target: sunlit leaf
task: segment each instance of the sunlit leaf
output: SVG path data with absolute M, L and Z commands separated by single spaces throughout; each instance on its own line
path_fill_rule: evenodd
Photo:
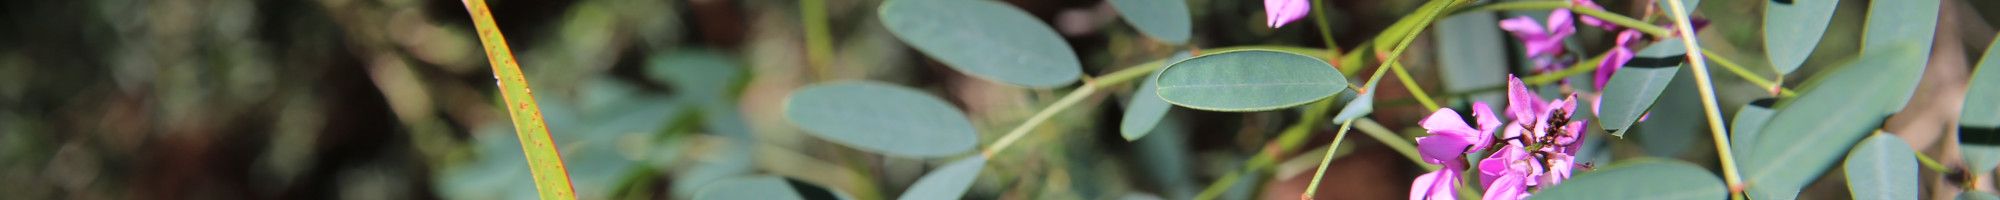
M 1072 84 L 1082 75 L 1080 62 L 1068 43 L 1051 28 L 1028 13 L 999 1 L 979 0 L 893 0 L 883 4 L 878 11 L 884 26 L 905 43 L 952 68 L 975 77 L 1031 88 L 1048 88 Z
M 942 100 L 918 90 L 884 83 L 865 81 L 845 81 L 813 85 L 793 92 L 785 104 L 785 117 L 814 136 L 859 149 L 891 155 L 923 157 L 933 157 L 953 155 L 969 151 L 976 145 L 977 139 L 971 124 L 961 111 Z
M 1135 90 L 1122 117 L 1120 127 L 1121 134 L 1127 141 L 1136 140 L 1148 134 L 1166 114 L 1172 107 L 1157 95 L 1156 81 L 1161 70 L 1157 70 L 1144 80 L 1142 84 Z M 1162 61 L 1161 65 L 1168 65 L 1191 57 L 1191 52 L 1182 52 Z
M 1935 34 L 1938 12 L 1941 7 L 1940 0 L 1897 0 L 1893 1 L 1869 1 L 1862 49 L 1863 55 L 1887 53 L 1889 51 L 1913 51 L 1920 52 L 1919 56 L 1927 56 Z M 1922 60 L 1918 60 L 1919 67 Z
M 1994 44 L 1990 44 L 1974 72 L 1970 81 L 1959 120 L 1959 139 L 1961 152 L 1970 168 L 1968 171 L 1991 172 L 2000 161 L 2000 50 L 1992 47 L 2000 47 L 2000 40 L 1996 40 Z
M 1715 174 L 1699 166 L 1679 161 L 1669 160 L 1648 160 L 1578 174 L 1570 179 L 1564 181 L 1554 187 L 1543 190 L 1534 194 L 1531 199 L 1634 199 L 1657 200 L 1675 200 L 1679 199 L 1698 200 L 1726 199 L 1729 194 L 1728 186 Z
M 903 200 L 946 199 L 962 199 L 963 195 L 976 179 L 988 160 L 983 156 L 976 155 L 952 162 L 941 167 L 920 178 L 906 191 L 898 199 Z
M 1841 154 L 1881 124 L 1887 116 L 1900 110 L 1907 104 L 1928 61 L 1939 2 L 1935 0 L 1912 0 L 1908 1 L 1870 1 L 1862 57 L 1850 65 L 1819 75 L 1801 95 L 1788 102 L 1781 102 L 1780 109 L 1757 135 L 1757 143 L 1746 158 L 1743 173 L 1747 182 L 1753 182 L 1770 191 L 1795 191 L 1811 182 L 1841 158 Z
M 1881 51 L 1874 55 L 1866 55 L 1854 64 L 1836 69 L 1816 78 L 1817 83 L 1790 102 L 1782 102 L 1778 111 L 1760 131 L 1749 156 L 1736 159 L 1744 162 L 1743 174 L 1745 181 L 1758 183 L 1759 187 L 1778 187 L 1785 190 L 1795 190 L 1806 185 L 1834 165 L 1851 146 L 1879 127 L 1886 117 L 1900 109 L 1913 92 L 1923 69 L 1925 56 L 1914 50 L 1904 51 Z M 1909 59 L 1916 59 L 1915 65 L 1910 65 Z
M 1764 42 L 1771 66 L 1775 68 L 1779 74 L 1787 74 L 1799 68 L 1815 48 L 1824 34 L 1840 0 L 1794 0 L 1792 1 L 1768 1 L 1765 11 L 1764 22 Z
M 1609 79 L 1602 94 L 1598 116 L 1606 130 L 1622 137 L 1622 130 L 1629 128 L 1643 116 L 1646 111 L 1652 107 L 1654 103 L 1680 70 L 1680 66 L 1685 64 L 1685 48 L 1676 40 L 1668 40 L 1657 43 L 1642 50 L 1629 62 Z
M 1196 109 L 1218 111 L 1264 111 L 1296 106 L 1329 97 L 1345 89 L 1348 84 L 1343 75 L 1326 62 L 1309 56 L 1269 50 L 1242 50 L 1198 56 L 1169 66 L 1158 76 L 1158 92 L 1160 97 L 1172 104 Z
M 1848 154 L 1844 164 L 1844 173 L 1847 179 L 1846 184 L 1854 199 L 1917 199 L 1919 190 L 1917 161 L 1913 150 L 1905 141 L 1895 136 L 1884 133 L 1876 135 L 1862 142 Z
M 1191 18 L 1185 0 L 1110 0 L 1111 5 L 1120 13 L 1123 20 L 1129 23 L 1148 36 L 1165 43 L 1176 44 L 1184 43 L 1190 36 L 1192 31 Z

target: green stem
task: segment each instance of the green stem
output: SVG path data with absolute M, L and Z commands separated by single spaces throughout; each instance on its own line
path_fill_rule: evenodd
M 1674 36 L 1671 30 L 1653 25 L 1649 23 L 1600 9 L 1596 8 L 1578 7 L 1573 6 L 1565 6 L 1575 13 L 1589 16 L 1601 19 L 1607 22 L 1630 28 L 1661 38 L 1670 38 Z M 1694 35 L 1690 32 L 1684 35 Z
M 1061 112 L 1081 101 L 1104 87 L 1130 81 L 1151 73 L 1155 69 L 1165 65 L 1160 61 L 1153 61 L 1133 67 L 1120 70 L 1104 76 L 1095 80 L 1085 79 L 1084 85 L 1072 91 L 1048 107 L 1043 108 L 1024 122 L 1013 129 L 982 152 L 983 156 L 992 157 L 1023 137 L 1031 130 Z
M 1302 199 L 1313 199 L 1316 193 L 1316 189 L 1321 181 L 1325 172 L 1346 134 L 1350 129 L 1355 121 L 1355 119 L 1350 119 L 1345 122 L 1343 122 L 1333 141 L 1324 155 L 1311 181 L 1302 196 Z
M 1328 114 L 1337 98 L 1326 98 L 1319 101 L 1309 104 L 1305 112 L 1301 113 L 1300 121 L 1288 127 L 1280 135 L 1276 141 L 1268 145 L 1257 155 L 1252 157 L 1245 162 L 1241 170 L 1237 170 L 1225 175 L 1199 193 L 1194 199 L 1201 200 L 1214 199 L 1239 181 L 1241 176 L 1255 172 L 1273 165 L 1281 154 L 1297 148 L 1307 139 L 1312 129 Z
M 1485 4 L 1454 11 L 1453 14 L 1483 11 L 1569 9 L 1577 13 L 1602 19 L 1652 35 L 1660 37 L 1673 37 L 1669 28 L 1662 27 L 1599 9 L 1585 8 L 1574 8 L 1568 1 L 1530 1 L 1526 2 L 1509 2 Z M 1710 52 L 1700 52 L 1703 56 L 1742 78 L 1763 88 L 1778 88 L 1778 96 L 1789 97 L 1798 95 L 1794 90 L 1779 87 L 1776 82 L 1766 79 L 1726 58 Z
M 1331 58 L 1337 57 L 1341 53 L 1336 41 L 1333 39 L 1328 20 L 1324 11 L 1325 9 L 1325 5 L 1322 0 L 1313 0 L 1312 4 L 1314 7 L 1310 10 L 1315 17 L 1315 23 L 1322 39 L 1326 47 L 1328 54 L 1324 54 L 1332 60 Z
M 1420 103 L 1428 110 L 1437 110 L 1440 108 L 1419 85 L 1400 63 L 1392 61 L 1390 68 L 1396 74 L 1400 81 L 1413 96 Z
M 1920 165 L 1927 169 L 1937 173 L 1944 174 L 1949 173 L 1950 169 L 1931 157 L 1920 152 L 1914 153 L 1916 158 L 1920 161 Z
M 1268 150 L 1246 162 L 1244 169 L 1226 175 L 1202 191 L 1195 199 L 1212 199 L 1218 196 L 1238 180 L 1240 176 L 1268 166 L 1275 160 L 1276 154 L 1295 148 L 1318 122 L 1322 120 L 1333 105 L 1334 98 L 1327 98 L 1311 104 L 1299 122 L 1289 127 L 1281 134 L 1277 144 L 1279 148 L 1275 150 Z M 1391 50 L 1391 54 L 1385 58 L 1386 62 L 1379 66 L 1370 81 L 1362 88 L 1370 88 L 1379 83 L 1381 77 L 1388 69 L 1391 63 L 1403 53 L 1421 30 L 1428 25 L 1440 14 L 1454 4 L 1457 0 L 1434 0 L 1425 4 L 1417 13 L 1413 13 L 1411 17 L 1418 17 L 1415 26 L 1404 33 L 1395 47 Z M 1377 40 L 1384 39 L 1378 36 Z
M 1391 50 L 1389 55 L 1382 58 L 1382 64 L 1378 65 L 1377 69 L 1363 88 L 1374 88 L 1391 65 L 1395 63 L 1419 34 L 1445 9 L 1446 9 L 1457 0 L 1433 0 L 1423 5 L 1424 8 L 1413 14 L 1422 17 L 1415 20 L 1413 27 L 1407 30 L 1401 31 L 1403 35 Z
M 1498 11 L 1511 10 L 1541 10 L 1564 9 L 1571 7 L 1570 1 L 1516 1 L 1514 2 L 1507 2 L 1491 3 L 1472 6 L 1452 11 L 1449 15 L 1454 15 L 1473 12 Z
M 832 38 L 827 20 L 825 0 L 802 0 L 800 4 L 801 22 L 804 26 L 808 62 L 814 78 L 824 79 L 830 71 L 829 66 L 833 58 L 832 51 Z
M 1025 135 L 1028 131 L 1044 122 L 1055 114 L 1072 106 L 1086 97 L 1105 87 L 1134 80 L 1148 75 L 1153 71 L 1167 65 L 1162 61 L 1152 61 L 1123 69 L 1100 77 L 1094 80 L 1086 79 L 1084 85 L 1066 95 L 1053 104 L 1041 110 L 1021 124 L 1013 128 L 1010 132 L 982 151 L 983 155 L 990 157 L 1005 149 Z M 1264 49 L 1309 55 L 1324 55 L 1325 51 L 1320 49 L 1280 46 L 1238 46 L 1218 48 L 1214 52 L 1222 52 L 1245 49 Z
M 1717 64 L 1721 66 L 1740 77 L 1754 84 L 1766 89 L 1777 88 L 1777 96 L 1786 97 L 1793 97 L 1799 94 L 1791 89 L 1781 87 L 1774 81 L 1765 79 L 1758 75 L 1733 62 L 1722 56 L 1707 51 L 1703 51 L 1702 55 Z
M 464 0 L 463 2 L 471 16 L 500 89 L 508 114 L 515 129 L 532 176 L 541 199 L 556 199 L 560 200 L 575 199 L 575 193 L 558 149 L 551 136 L 543 119 L 525 76 L 519 67 L 509 48 L 503 35 L 492 18 L 492 14 L 484 0 Z
M 1723 169 L 1726 180 L 1732 193 L 1740 193 L 1744 191 L 1742 180 L 1737 168 L 1734 157 L 1731 152 L 1729 138 L 1717 104 L 1714 90 L 1705 60 L 1705 56 L 1687 56 L 1691 65 L 1696 79 L 1701 100 L 1712 138 Z M 1669 0 L 1670 14 L 1680 35 L 1684 36 L 1681 41 L 1689 54 L 1698 54 L 1702 52 L 1694 33 L 1693 28 L 1685 11 L 1682 0 Z
M 1407 159 L 1416 164 L 1423 167 L 1427 170 L 1437 170 L 1441 167 L 1425 162 L 1421 157 L 1413 142 L 1403 138 L 1373 120 L 1364 118 L 1357 118 L 1358 127 L 1361 132 L 1381 142 L 1397 152 Z

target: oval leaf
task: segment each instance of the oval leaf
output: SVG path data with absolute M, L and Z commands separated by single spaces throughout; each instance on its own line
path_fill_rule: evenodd
M 1771 108 L 1777 100 L 1774 98 L 1767 98 L 1763 99 L 1755 100 L 1739 109 L 1732 120 L 1728 125 L 1730 125 L 1729 134 L 1731 145 L 1731 150 L 1734 155 L 1741 156 L 1749 156 L 1752 148 L 1758 138 L 1757 135 L 1769 120 L 1777 112 Z
M 1727 199 L 1729 194 L 1726 184 L 1714 174 L 1699 166 L 1679 161 L 1665 160 L 1652 160 L 1580 174 L 1553 187 L 1534 194 L 1531 199 L 1628 199 L 1673 200 L 1677 199 L 1700 200 Z
M 1772 1 L 1767 4 L 1764 19 L 1764 41 L 1770 63 L 1779 74 L 1787 74 L 1799 68 L 1815 48 L 1824 34 L 1840 0 L 1810 0 L 1798 1 Z
M 1993 49 L 2000 46 L 2000 39 L 1990 44 L 1972 76 L 1961 112 L 1959 138 L 1962 153 L 1967 164 L 1974 168 L 1969 171 L 1990 172 L 2000 163 L 2000 102 L 2000 87 L 2000 49 Z
M 1915 199 L 1919 198 L 1917 180 L 1919 175 L 1915 153 L 1910 146 L 1898 137 L 1884 133 L 1875 135 L 1864 141 L 1848 154 L 1844 165 L 1848 188 L 1853 198 L 1858 199 Z
M 952 68 L 975 77 L 1031 88 L 1049 88 L 1071 84 L 1081 76 L 1080 62 L 1069 45 L 1051 28 L 1028 13 L 998 1 L 976 0 L 894 0 L 883 4 L 879 11 L 880 18 L 888 30 L 904 42 Z
M 1156 94 L 1156 80 L 1161 70 L 1156 70 L 1144 80 L 1140 87 L 1136 88 L 1134 94 L 1128 102 L 1125 112 L 1122 116 L 1120 127 L 1121 135 L 1128 141 L 1136 140 L 1151 132 L 1151 131 L 1172 107 Z M 1184 51 L 1162 61 L 1160 65 L 1168 65 L 1189 58 L 1192 53 Z
M 962 112 L 944 101 L 917 90 L 884 83 L 863 81 L 847 81 L 810 86 L 796 91 L 786 100 L 785 114 L 786 118 L 813 135 L 831 141 L 864 150 L 892 155 L 930 157 L 953 155 L 971 150 L 976 144 L 977 138 L 971 125 Z
M 984 156 L 977 155 L 947 164 L 921 177 L 897 199 L 904 200 L 949 199 L 960 199 L 967 190 L 977 178 L 987 160 Z
M 1305 55 L 1265 50 L 1243 50 L 1204 55 L 1173 64 L 1165 69 L 1158 78 L 1158 95 L 1171 104 L 1202 110 L 1243 112 L 1272 110 L 1296 106 L 1328 97 L 1345 89 L 1347 82 L 1342 74 L 1325 61 Z
M 1850 65 L 1816 78 L 1816 85 L 1787 105 L 1762 129 L 1757 137 L 1788 138 L 1784 140 L 1759 140 L 1747 160 L 1744 173 L 1748 182 L 1757 182 L 1765 187 L 1780 186 L 1793 191 L 1807 184 L 1840 158 L 1839 154 L 1879 125 L 1885 116 L 1900 110 L 1908 101 L 1927 62 L 1938 2 L 1934 0 L 1916 0 L 1891 2 L 1879 1 L 1871 2 L 1862 58 Z
M 1854 64 L 1836 69 L 1817 78 L 1817 83 L 1781 108 L 1759 132 L 1757 137 L 1774 139 L 1758 139 L 1748 158 L 1738 160 L 1746 161 L 1744 171 L 1745 181 L 1757 183 L 1762 187 L 1793 187 L 1783 189 L 1796 190 L 1806 185 L 1835 164 L 1850 147 L 1876 129 L 1888 115 L 1899 110 L 1912 94 L 1923 69 L 1924 54 L 1912 51 L 1882 51 L 1875 55 L 1866 55 Z M 1908 63 L 1908 59 L 1917 59 L 1915 66 Z
M 1190 37 L 1192 29 L 1190 13 L 1185 1 L 1181 0 L 1111 0 L 1110 2 L 1123 19 L 1148 36 L 1165 43 L 1176 44 L 1184 43 Z
M 1654 103 L 1680 70 L 1680 66 L 1685 64 L 1686 55 L 1683 47 L 1677 40 L 1667 40 L 1644 49 L 1608 80 L 1602 95 L 1598 116 L 1602 121 L 1603 128 L 1622 138 L 1623 131 L 1639 120 Z
M 1874 53 L 1883 53 L 1887 51 L 1916 51 L 1925 56 L 1929 55 L 1930 48 L 1935 32 L 1938 13 L 1941 7 L 1940 0 L 1898 0 L 1894 1 L 1870 1 L 1866 20 L 1863 44 L 1863 55 Z

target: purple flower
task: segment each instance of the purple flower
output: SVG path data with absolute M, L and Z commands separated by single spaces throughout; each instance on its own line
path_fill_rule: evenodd
M 1522 199 L 1535 190 L 1552 186 L 1570 177 L 1574 164 L 1574 154 L 1581 149 L 1583 121 L 1570 119 L 1577 108 L 1574 94 L 1562 99 L 1546 102 L 1530 90 L 1517 78 L 1510 78 L 1507 113 L 1514 122 L 1503 127 L 1501 139 L 1505 144 L 1488 157 L 1479 161 L 1482 185 L 1487 189 L 1485 199 Z
M 1557 62 L 1556 57 L 1563 52 L 1563 39 L 1575 33 L 1572 20 L 1574 15 L 1571 11 L 1564 9 L 1556 9 L 1549 14 L 1546 24 L 1538 24 L 1532 17 L 1520 16 L 1503 20 L 1499 24 L 1500 28 L 1507 31 L 1513 36 L 1523 42 L 1526 49 L 1526 56 L 1534 60 L 1537 71 L 1552 71 L 1561 68 L 1564 64 Z
M 1599 68 L 1595 71 L 1594 87 L 1596 91 L 1602 91 L 1610 78 L 1614 73 L 1633 58 L 1634 52 L 1627 47 L 1636 40 L 1640 39 L 1641 35 L 1638 31 L 1632 30 L 1624 30 L 1619 33 L 1614 47 L 1604 54 L 1605 58 L 1599 63 Z
M 1460 181 L 1459 178 L 1462 169 L 1443 169 L 1420 175 L 1413 183 L 1410 195 L 1410 200 L 1423 200 L 1427 199 L 1436 200 L 1456 200 L 1454 193 Z
M 1480 178 L 1480 186 L 1486 189 L 1483 199 L 1525 199 L 1534 191 L 1553 186 L 1569 178 L 1574 167 L 1574 156 L 1581 148 L 1583 121 L 1570 119 L 1576 108 L 1575 94 L 1555 101 L 1545 101 L 1528 89 L 1519 78 L 1510 76 L 1507 113 L 1514 123 L 1502 123 L 1485 102 L 1474 102 L 1473 113 L 1476 124 L 1467 124 L 1453 108 L 1440 109 L 1418 123 L 1432 135 L 1416 138 L 1421 156 L 1425 162 L 1442 165 L 1442 169 L 1419 176 L 1411 186 L 1410 198 L 1414 200 L 1427 199 L 1456 199 L 1453 193 L 1462 180 L 1458 177 L 1474 163 L 1466 163 L 1466 153 L 1485 150 L 1492 153 L 1476 163 Z M 1501 131 L 1498 142 L 1493 137 L 1494 131 Z
M 1491 200 L 1498 199 L 1525 199 L 1528 195 L 1528 188 L 1535 185 L 1544 168 L 1524 148 L 1517 142 L 1511 142 L 1480 162 L 1481 180 L 1486 189 L 1483 199 Z
M 1584 16 L 1579 20 L 1586 25 L 1609 31 L 1614 31 L 1619 27 L 1614 24 L 1595 17 Z M 1573 7 L 1596 9 L 1597 10 L 1603 10 L 1603 7 L 1590 0 L 1571 0 Z
M 1305 0 L 1265 0 L 1264 3 L 1266 9 L 1267 21 L 1267 26 L 1273 28 L 1277 28 L 1288 23 L 1295 21 L 1302 18 L 1308 14 L 1311 8 L 1310 4 Z
M 1418 147 L 1425 162 L 1442 165 L 1442 169 L 1419 176 L 1413 183 L 1410 196 L 1412 200 L 1429 199 L 1457 199 L 1453 194 L 1460 181 L 1460 172 L 1468 168 L 1464 158 L 1465 153 L 1482 150 L 1492 143 L 1493 132 L 1502 124 L 1484 102 L 1475 102 L 1473 106 L 1473 116 L 1477 121 L 1477 128 L 1466 123 L 1455 110 L 1448 108 L 1440 109 L 1418 123 L 1432 135 L 1417 138 Z

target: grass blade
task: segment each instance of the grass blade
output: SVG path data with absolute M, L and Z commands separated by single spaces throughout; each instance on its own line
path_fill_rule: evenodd
M 524 152 L 541 199 L 575 199 L 575 194 L 563 162 L 543 120 L 538 106 L 532 95 L 525 77 L 519 67 L 496 24 L 484 0 L 462 0 L 472 17 L 498 84 L 511 120 Z

